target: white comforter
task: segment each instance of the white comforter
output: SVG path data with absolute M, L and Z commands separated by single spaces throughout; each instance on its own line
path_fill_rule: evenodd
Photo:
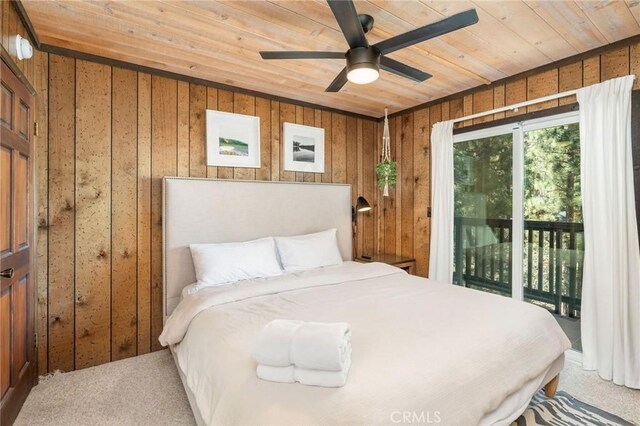
M 161 336 L 162 345 L 171 344 L 203 420 L 208 424 L 392 424 L 408 419 L 414 422 L 437 422 L 445 425 L 502 424 L 510 422 L 525 408 L 531 395 L 539 388 L 551 364 L 571 345 L 552 316 L 544 309 L 512 299 L 419 278 L 387 265 L 345 262 L 342 266 L 206 289 L 185 297 L 168 320 Z M 257 334 L 265 324 L 276 318 L 316 321 L 344 321 L 352 325 L 352 365 L 347 384 L 341 388 L 326 388 L 261 381 L 256 376 L 256 364 L 251 358 L 251 348 Z

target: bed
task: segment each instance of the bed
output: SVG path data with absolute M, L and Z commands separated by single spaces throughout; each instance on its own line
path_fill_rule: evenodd
M 508 424 L 523 412 L 534 393 L 546 385 L 552 394 L 570 343 L 551 315 L 544 309 L 511 299 L 412 276 L 399 269 L 384 264 L 351 262 L 351 188 L 347 185 L 233 181 L 181 178 L 164 178 L 164 290 L 165 329 L 161 338 L 171 349 L 198 424 L 383 424 L 406 423 L 475 424 Z M 205 289 L 181 298 L 182 290 L 196 280 L 188 244 L 241 241 L 272 235 L 296 235 L 337 227 L 338 243 L 345 262 L 341 265 Z M 262 381 L 255 376 L 255 364 L 250 355 L 253 340 L 264 325 L 275 318 L 348 322 L 352 329 L 352 365 L 347 384 L 341 388 L 327 388 Z

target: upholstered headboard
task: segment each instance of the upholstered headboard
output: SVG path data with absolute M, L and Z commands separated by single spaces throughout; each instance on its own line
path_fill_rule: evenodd
M 182 289 L 196 280 L 189 245 L 193 243 L 216 243 L 244 241 L 267 236 L 284 236 L 315 232 L 332 228 L 338 228 L 338 241 L 343 259 L 352 260 L 351 185 L 280 182 L 223 180 L 173 177 L 165 177 L 163 181 L 163 245 L 164 317 L 169 316 L 179 301 Z

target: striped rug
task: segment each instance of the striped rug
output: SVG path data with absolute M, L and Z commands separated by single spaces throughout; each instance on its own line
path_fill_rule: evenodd
M 583 402 L 562 391 L 557 392 L 553 398 L 549 399 L 545 397 L 543 391 L 541 391 L 534 396 L 528 408 L 511 426 L 534 426 L 538 425 L 569 426 L 581 425 L 594 426 L 633 426 L 633 424 L 617 416 Z

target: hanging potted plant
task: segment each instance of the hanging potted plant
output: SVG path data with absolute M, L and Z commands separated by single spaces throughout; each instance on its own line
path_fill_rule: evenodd
M 389 188 L 393 189 L 397 182 L 397 167 L 396 162 L 386 159 L 377 164 L 376 168 L 376 172 L 378 179 L 378 185 L 379 189 L 383 189 L 383 196 L 389 196 Z
M 397 182 L 397 163 L 391 160 L 390 151 L 390 139 L 387 114 L 387 110 L 385 107 L 385 117 L 383 135 L 383 145 L 382 149 L 381 162 L 376 165 L 376 172 L 378 180 L 378 187 L 383 190 L 383 196 L 389 196 L 389 188 L 393 189 Z

